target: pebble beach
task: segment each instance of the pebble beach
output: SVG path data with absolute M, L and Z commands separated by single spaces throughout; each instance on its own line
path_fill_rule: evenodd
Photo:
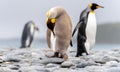
M 68 54 L 69 58 L 67 61 L 62 60 L 64 59 L 58 58 L 48 58 L 47 56 L 53 55 L 53 52 L 47 49 L 45 50 L 37 48 L 26 48 L 22 49 L 18 48 L 0 48 L 0 72 L 120 72 L 120 49 L 104 50 L 94 51 L 96 50 L 91 50 L 90 55 L 84 55 L 79 57 L 75 57 L 76 51 L 71 49 L 72 50 L 69 50 L 67 54 Z

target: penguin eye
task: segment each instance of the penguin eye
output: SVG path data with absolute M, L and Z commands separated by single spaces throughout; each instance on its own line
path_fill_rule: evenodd
M 92 4 L 91 9 L 93 10 L 97 9 L 98 5 L 96 4 Z

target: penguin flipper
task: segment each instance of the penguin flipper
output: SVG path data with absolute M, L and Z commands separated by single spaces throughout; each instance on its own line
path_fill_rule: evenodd
M 73 47 L 72 40 L 70 40 L 70 46 Z
M 31 45 L 33 40 L 33 36 L 31 36 L 30 42 L 28 46 L 29 48 Z
M 72 38 L 73 37 L 77 29 L 81 26 L 82 22 L 81 20 L 80 22 L 78 22 L 72 34 Z

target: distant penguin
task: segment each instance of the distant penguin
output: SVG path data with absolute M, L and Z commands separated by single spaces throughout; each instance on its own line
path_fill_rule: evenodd
M 50 48 L 54 51 L 54 55 L 51 57 L 60 57 L 64 59 L 65 60 L 69 59 L 68 58 L 67 54 L 66 53 L 66 52 L 68 49 L 72 35 L 72 23 L 70 17 L 67 13 L 62 7 L 58 6 L 56 7 L 54 7 L 50 9 L 47 13 L 47 29 L 48 27 L 47 32 L 47 41 L 49 48 Z
M 81 53 L 86 53 L 88 55 L 89 54 L 89 50 L 94 46 L 95 42 L 96 35 L 96 31 L 97 27 L 95 14 L 94 10 L 99 8 L 103 8 L 103 7 L 95 3 L 93 3 L 89 4 L 89 6 L 84 10 L 83 10 L 80 16 L 79 22 L 77 24 L 73 32 L 72 37 L 78 28 L 77 42 L 77 52 L 76 57 L 80 56 L 83 54 Z
M 36 30 L 38 31 L 39 30 L 37 26 L 36 28 L 35 25 L 33 21 L 30 21 L 26 23 L 24 27 L 24 29 L 22 34 L 21 43 L 21 47 L 19 48 L 26 48 L 30 47 L 32 42 L 34 38 L 34 34 Z

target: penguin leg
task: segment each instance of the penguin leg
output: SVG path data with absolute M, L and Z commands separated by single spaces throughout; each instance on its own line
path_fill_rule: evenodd
M 85 52 L 85 48 L 84 43 L 78 43 L 77 46 L 77 52 L 76 57 L 82 56 L 82 52 L 83 54 Z
M 59 52 L 54 52 L 54 55 L 50 57 L 59 57 Z
M 46 54 L 46 56 L 50 58 L 55 57 L 59 57 L 59 52 L 54 52 L 54 55 L 52 56 L 47 56 Z
M 83 53 L 86 53 L 86 55 L 90 55 L 89 54 L 86 48 L 85 44 L 80 45 L 82 46 L 79 45 L 77 49 L 77 52 L 76 57 L 82 56 Z
M 77 53 L 75 57 L 76 57 L 82 56 L 82 54 L 83 50 L 82 52 L 80 48 L 77 48 Z
M 85 44 L 86 40 L 86 37 L 79 35 L 78 34 L 77 43 L 77 52 L 76 57 L 82 56 L 82 53 L 86 52 Z

